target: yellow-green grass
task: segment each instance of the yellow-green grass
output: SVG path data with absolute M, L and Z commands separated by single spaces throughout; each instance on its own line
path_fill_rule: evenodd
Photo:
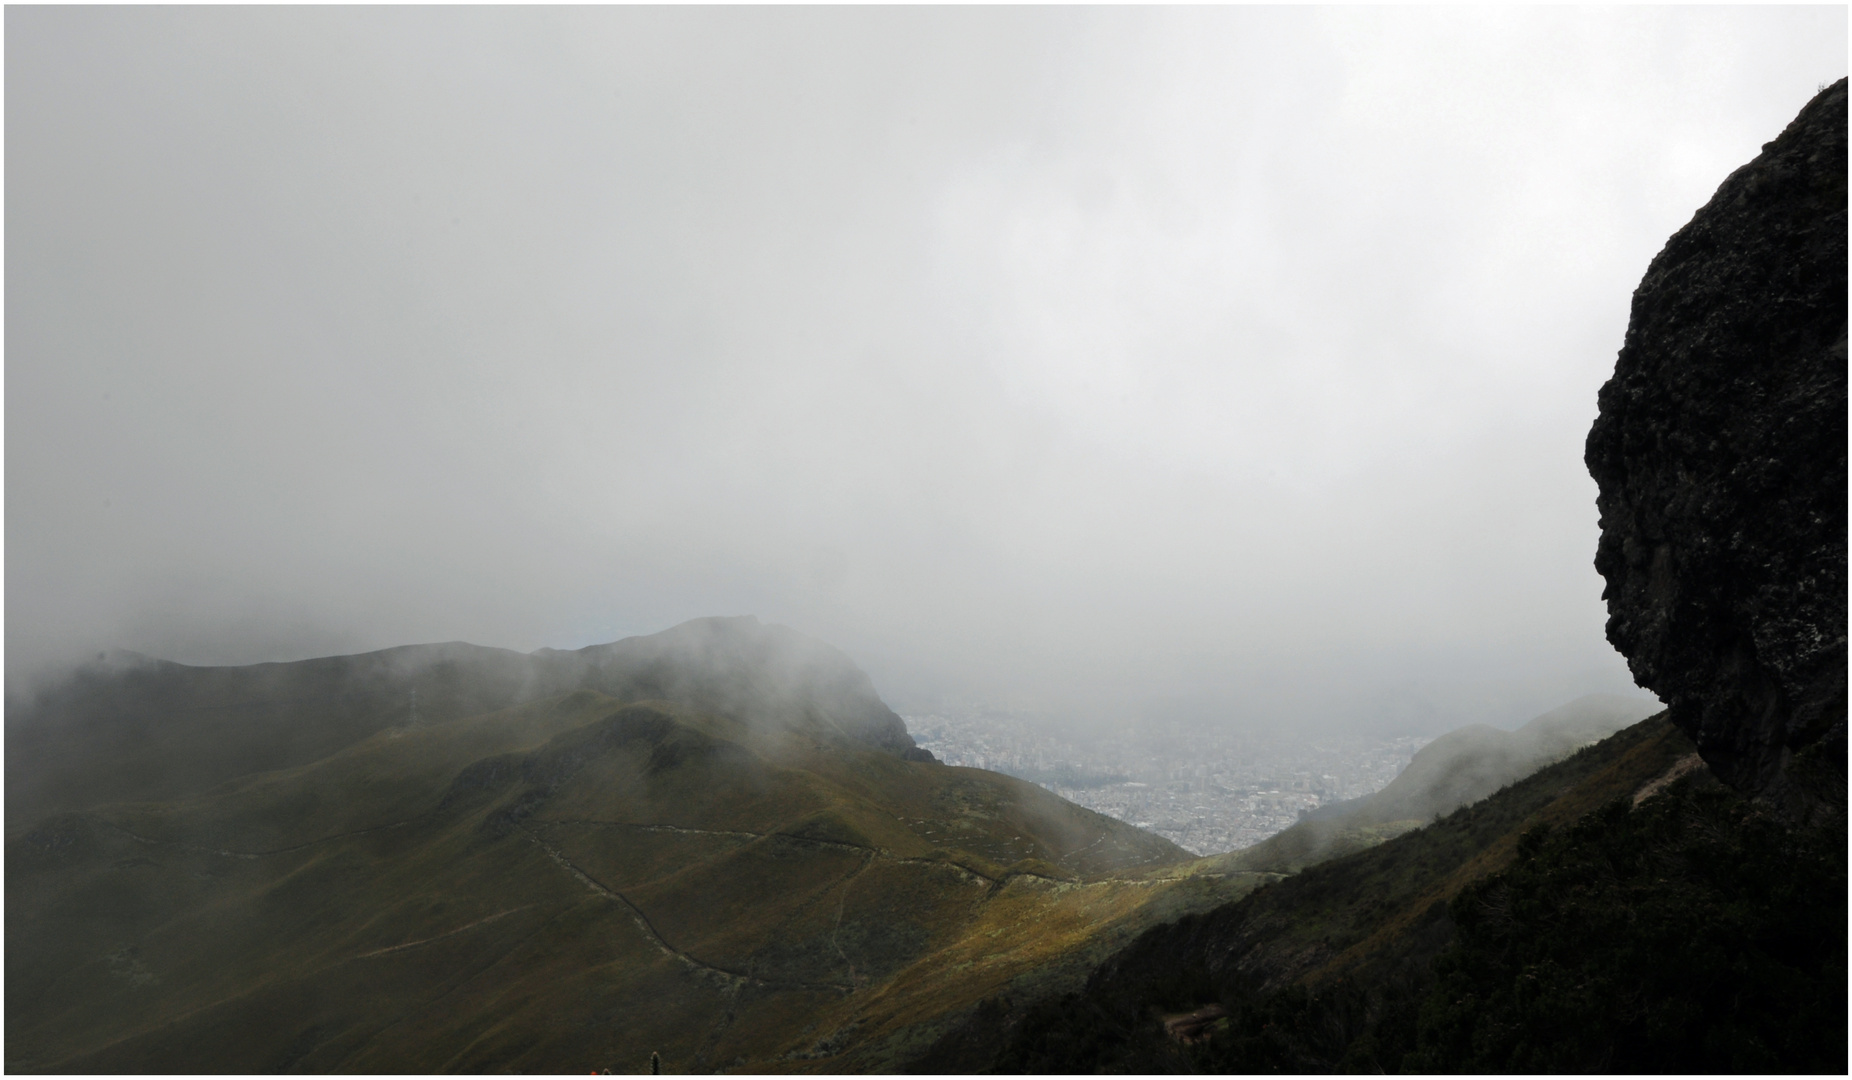
M 586 691 L 501 712 L 371 737 L 313 763 L 247 778 L 177 802 L 105 805 L 10 827 L 7 848 L 7 1067 L 29 1071 L 558 1071 L 642 1068 L 655 1050 L 671 1070 L 875 1069 L 891 1065 L 989 994 L 1059 985 L 1151 922 L 1228 901 L 1265 876 L 1204 870 L 1175 846 L 1006 776 L 915 761 L 814 730 L 761 731 L 666 703 L 626 704 Z

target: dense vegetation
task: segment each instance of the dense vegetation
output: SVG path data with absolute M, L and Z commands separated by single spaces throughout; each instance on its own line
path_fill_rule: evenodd
M 1789 830 L 1731 793 L 1684 788 L 1631 809 L 1619 801 L 1561 833 L 1536 830 L 1524 836 L 1516 865 L 1460 895 L 1452 907 L 1459 940 L 1436 964 L 1438 982 L 1422 1005 L 1410 1066 L 1423 1071 L 1846 1071 L 1846 849 L 1843 829 Z
M 1136 980 L 1097 980 L 1086 992 L 1028 1010 L 995 1064 L 1006 1071 L 1124 1071 L 1657 1072 L 1772 1071 L 1843 1072 L 1846 1067 L 1846 839 L 1843 826 L 1792 831 L 1731 792 L 1686 780 L 1636 807 L 1620 798 L 1565 828 L 1536 825 L 1523 834 L 1511 865 L 1463 889 L 1431 923 L 1451 937 L 1426 970 L 1389 969 L 1257 993 L 1239 978 L 1217 977 L 1198 962 Z M 1228 1011 L 1206 1039 L 1187 1046 L 1164 1035 L 1157 1018 L 1217 1001 Z

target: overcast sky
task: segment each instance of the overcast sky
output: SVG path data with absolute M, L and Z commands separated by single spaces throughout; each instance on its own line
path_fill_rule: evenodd
M 190 663 L 244 663 L 452 639 L 516 648 L 581 647 L 712 614 L 758 614 L 843 646 L 903 711 L 966 698 L 1083 718 L 1442 729 L 1474 719 L 1509 725 L 1582 693 L 1633 686 L 1604 637 L 1593 488 L 1581 452 L 1641 274 L 1666 239 L 1847 63 L 1845 7 L 1632 10 L 8 8 L 6 24 L 5 639 L 9 685 L 42 666 L 117 647 Z

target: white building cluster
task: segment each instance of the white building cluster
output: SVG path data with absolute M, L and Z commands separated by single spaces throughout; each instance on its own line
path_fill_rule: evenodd
M 1300 740 L 1179 727 L 1086 738 L 1016 714 L 971 706 L 905 718 L 917 742 L 948 764 L 988 769 L 1031 780 L 1078 804 L 1158 833 L 1199 856 L 1247 847 L 1287 827 L 1317 807 L 1373 793 L 1395 778 L 1427 738 L 1320 735 Z

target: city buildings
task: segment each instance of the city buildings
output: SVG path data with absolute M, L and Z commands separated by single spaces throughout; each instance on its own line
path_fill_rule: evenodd
M 1105 735 L 1083 736 L 1022 715 L 972 706 L 904 717 L 917 742 L 946 763 L 988 769 L 1035 782 L 1073 802 L 1162 835 L 1198 856 L 1248 847 L 1289 826 L 1313 808 L 1374 793 L 1395 777 L 1428 739 L 1414 736 L 1321 735 L 1302 738 L 1181 727 L 1132 729 Z

